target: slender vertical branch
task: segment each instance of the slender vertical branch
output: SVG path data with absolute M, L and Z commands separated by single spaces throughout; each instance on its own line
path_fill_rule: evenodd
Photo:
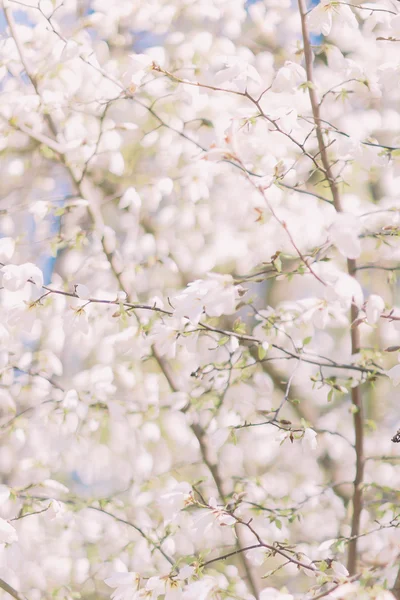
M 304 51 L 308 88 L 313 117 L 315 123 L 318 147 L 326 178 L 328 181 L 334 202 L 334 206 L 338 212 L 342 211 L 341 201 L 338 187 L 332 171 L 323 137 L 321 125 L 320 108 L 317 94 L 314 82 L 313 69 L 313 55 L 309 37 L 308 25 L 306 18 L 307 11 L 306 0 L 298 0 L 298 4 L 300 13 Z
M 356 574 L 357 552 L 357 544 L 360 528 L 361 513 L 363 505 L 362 486 L 364 474 L 364 432 L 363 428 L 364 422 L 363 407 L 360 386 L 351 389 L 351 396 L 353 408 L 353 417 L 355 436 L 356 466 L 356 473 L 354 481 L 353 502 L 353 511 L 351 529 L 351 538 L 348 551 L 348 568 L 350 575 Z M 358 313 L 358 309 L 356 305 L 352 303 L 351 312 L 351 331 L 352 353 L 355 354 L 360 350 L 360 335 L 359 328 L 356 324 Z M 356 260 L 348 259 L 348 270 L 350 275 L 355 277 L 356 269 Z
M 396 599 L 396 600 L 400 600 L 400 566 L 399 568 L 396 579 L 391 590 L 390 590 Z
M 353 510 L 351 528 L 351 536 L 348 553 L 348 568 L 350 575 L 354 575 L 356 571 L 357 555 L 357 543 L 360 530 L 360 518 L 363 505 L 362 486 L 364 471 L 363 407 L 360 386 L 352 388 L 351 397 L 353 408 L 353 418 L 355 435 L 356 471 L 354 482 L 354 488 L 352 500 Z M 335 208 L 337 212 L 342 212 L 343 210 L 338 186 L 332 170 L 322 132 L 319 102 L 313 76 L 313 55 L 310 40 L 306 15 L 307 13 L 306 0 L 298 0 L 301 23 L 309 95 L 313 118 L 315 123 L 318 146 L 322 164 L 332 195 Z M 352 354 L 356 354 L 360 348 L 360 335 L 357 323 L 359 308 L 352 302 L 350 318 L 351 322 L 351 346 Z M 356 261 L 348 258 L 347 266 L 348 274 L 356 279 L 357 266 Z

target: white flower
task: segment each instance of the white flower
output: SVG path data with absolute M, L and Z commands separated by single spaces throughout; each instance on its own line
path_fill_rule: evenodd
M 250 564 L 259 567 L 264 563 L 266 557 L 265 550 L 261 548 L 255 548 L 245 553 L 246 557 Z
M 69 491 L 68 487 L 55 480 L 51 479 L 47 479 L 43 481 L 42 486 L 53 491 L 55 491 L 61 493 L 68 493 Z
M 76 41 L 70 40 L 66 42 L 63 50 L 60 57 L 60 60 L 64 62 L 72 59 L 80 55 L 81 48 L 82 47 L 75 42 Z
M 335 46 L 326 44 L 324 46 L 327 58 L 329 68 L 333 70 L 333 71 L 337 71 L 342 72 L 346 67 L 346 60 L 343 55 L 341 51 Z
M 177 338 L 177 330 L 169 324 L 165 324 L 162 322 L 157 322 L 154 326 L 151 332 L 150 339 L 151 343 L 155 342 L 157 351 L 161 356 L 165 356 L 168 358 L 174 358 L 176 354 Z
M 333 560 L 331 565 L 332 569 L 333 569 L 334 573 L 340 577 L 348 577 L 349 573 L 346 567 L 341 563 L 335 560 Z
M 186 586 L 183 595 L 183 600 L 207 600 L 216 583 L 214 578 L 205 576 L 201 580 L 190 583 Z
M 293 600 L 293 596 L 291 594 L 283 593 L 276 589 L 271 587 L 267 587 L 269 588 L 265 588 L 261 591 L 260 596 L 259 595 L 260 600 Z
M 306 72 L 302 66 L 290 61 L 286 61 L 284 65 L 277 73 L 272 86 L 272 91 L 278 93 L 285 92 L 290 93 L 294 93 L 297 89 L 299 85 L 307 80 Z
M 317 434 L 314 430 L 310 428 L 306 428 L 304 432 L 304 434 L 302 438 L 302 447 L 307 450 L 310 450 L 314 451 L 317 447 Z
M 87 315 L 84 309 L 75 309 L 71 309 L 67 314 L 64 321 L 64 327 L 67 333 L 79 331 L 85 335 L 89 334 L 89 324 Z
M 111 596 L 112 600 L 134 600 L 138 597 L 137 593 L 140 585 L 140 576 L 134 572 L 116 572 L 110 577 L 104 580 L 109 587 L 115 588 Z
M 206 288 L 202 286 L 203 282 L 199 280 L 189 284 L 187 288 L 173 299 L 173 305 L 175 309 L 174 313 L 176 317 L 181 318 L 186 317 L 194 324 L 198 324 L 204 309 L 204 304 L 203 299 L 207 292 Z
M 35 220 L 39 222 L 43 220 L 45 218 L 49 211 L 50 207 L 50 203 L 46 201 L 40 200 L 39 200 L 35 202 L 29 207 L 29 212 L 34 216 Z
M 65 393 L 64 398 L 62 402 L 63 407 L 67 409 L 68 410 L 75 410 L 79 403 L 79 399 L 77 391 L 74 389 L 70 389 Z
M 333 244 L 337 247 L 341 254 L 347 258 L 354 259 L 358 258 L 361 252 L 361 245 L 359 237 L 361 230 L 361 223 L 359 218 L 352 214 L 348 213 L 338 213 L 333 224 L 331 226 L 329 230 L 330 238 Z
M 400 364 L 398 364 L 393 367 L 387 371 L 386 370 L 386 375 L 391 379 L 392 383 L 395 387 L 399 385 L 400 381 Z
M 23 288 L 27 282 L 29 280 L 39 287 L 43 287 L 43 275 L 41 270 L 37 266 L 32 263 L 27 263 L 20 265 L 7 265 L 1 268 L 2 278 L 2 284 L 7 290 L 15 292 Z
M 357 598 L 362 597 L 360 593 L 360 585 L 358 581 L 353 583 L 346 583 L 335 589 L 329 594 L 333 598 L 340 600 L 353 600 Z M 376 596 L 376 600 L 378 600 Z
M 262 80 L 256 69 L 245 60 L 234 57 L 229 57 L 226 59 L 225 68 L 217 72 L 214 79 L 214 83 L 217 87 L 227 82 L 232 83 L 237 90 L 241 92 L 244 92 L 246 88 L 248 79 L 250 79 L 256 83 L 261 84 Z
M 10 490 L 7 485 L 1 484 L 0 485 L 0 505 L 4 504 L 8 499 L 10 496 Z
M 370 325 L 375 325 L 378 321 L 385 307 L 384 300 L 379 295 L 371 294 L 368 299 L 366 305 L 366 312 L 367 320 Z
M 149 579 L 146 585 L 146 590 L 151 591 L 152 593 L 151 598 L 157 599 L 160 595 L 164 595 L 164 600 L 180 600 L 182 597 L 182 590 L 183 582 L 178 578 L 172 578 L 170 575 L 161 577 L 156 576 Z
M 189 565 L 186 565 L 180 569 L 177 578 L 181 580 L 185 580 L 190 578 L 195 572 L 195 568 Z
M 123 81 L 126 85 L 130 86 L 130 92 L 134 91 L 141 83 L 144 77 L 151 71 L 153 62 L 150 56 L 142 54 L 133 54 L 129 56 L 131 60 L 129 69 L 123 76 Z
M 320 306 L 313 314 L 312 321 L 314 326 L 318 329 L 325 329 L 328 323 L 329 319 L 329 312 L 327 307 L 323 306 Z
M 188 284 L 187 288 L 173 299 L 172 303 L 175 308 L 174 316 L 181 318 L 187 317 L 194 324 L 198 323 L 204 310 L 210 316 L 220 316 L 223 314 L 231 314 L 235 313 L 237 292 L 230 277 L 210 274 L 208 280 L 197 280 Z
M 1 518 L 0 519 L 0 543 L 5 543 L 10 544 L 18 540 L 18 536 L 16 531 L 14 527 L 7 521 Z
M 215 498 L 210 498 L 209 505 L 213 508 L 212 513 L 220 525 L 228 526 L 232 526 L 236 523 L 236 519 L 222 508 L 217 506 L 217 502 Z
M 362 287 L 356 279 L 345 273 L 341 273 L 337 278 L 333 285 L 327 285 L 324 291 L 327 301 L 339 301 L 342 308 L 348 310 L 353 302 L 355 303 L 357 307 L 361 308 L 364 298 Z
M 308 22 L 309 28 L 311 32 L 317 35 L 321 34 L 325 36 L 329 35 L 332 25 L 332 10 L 331 4 L 329 0 L 322 0 L 316 7 L 312 9 L 308 16 Z
M 75 287 L 75 292 L 80 299 L 87 300 L 90 298 L 90 292 L 88 287 L 82 284 L 76 284 Z
M 192 488 L 187 482 L 176 483 L 170 492 L 169 491 L 161 495 L 159 499 L 159 505 L 164 517 L 164 524 L 171 522 L 184 507 L 189 500 Z
M 321 543 L 318 547 L 318 551 L 321 552 L 325 552 L 330 549 L 333 544 L 338 540 L 334 539 L 328 539 Z
M 14 253 L 15 249 L 15 240 L 9 237 L 4 237 L 0 239 L 0 262 L 2 262 L 7 261 L 11 259 Z
M 48 510 L 44 513 L 47 518 L 47 519 L 52 520 L 56 519 L 60 517 L 64 514 L 65 510 L 65 505 L 62 503 L 54 499 L 51 499 L 48 505 Z
M 141 199 L 138 193 L 134 187 L 129 187 L 123 194 L 120 200 L 118 207 L 120 209 L 131 208 L 137 211 L 141 208 Z
M 211 528 L 216 525 L 221 526 L 232 526 L 236 523 L 236 519 L 225 510 L 222 506 L 218 506 L 217 502 L 215 498 L 209 498 L 209 507 L 211 507 L 201 511 L 199 518 L 195 521 L 194 531 L 200 531 L 204 537 Z
M 349 6 L 344 5 L 340 5 L 334 0 L 321 0 L 319 4 L 308 13 L 308 22 L 310 30 L 313 34 L 328 36 L 332 28 L 333 16 L 335 16 L 340 22 L 354 28 L 358 27 L 357 20 Z

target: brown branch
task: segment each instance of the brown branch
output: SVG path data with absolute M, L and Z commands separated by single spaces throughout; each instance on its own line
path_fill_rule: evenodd
M 400 566 L 397 574 L 396 579 L 390 591 L 391 591 L 394 596 L 395 596 L 396 600 L 400 600 Z
M 236 555 L 240 553 L 241 552 L 243 552 L 262 547 L 260 544 L 253 544 L 253 545 L 246 547 L 241 548 L 240 550 L 236 550 L 209 560 L 204 562 L 201 566 L 204 567 L 216 562 L 227 559 L 228 558 Z
M 353 416 L 355 436 L 356 470 L 352 502 L 353 506 L 353 511 L 351 527 L 351 539 L 349 543 L 348 560 L 347 567 L 350 575 L 354 575 L 357 567 L 357 544 L 360 528 L 360 518 L 363 505 L 362 486 L 364 471 L 364 455 L 363 426 L 364 422 L 362 401 L 360 387 L 358 386 L 351 389 L 351 396 L 353 408 Z M 332 171 L 323 137 L 320 113 L 320 107 L 315 86 L 313 74 L 313 55 L 309 37 L 308 25 L 306 17 L 307 13 L 305 0 L 298 0 L 299 9 L 301 20 L 303 43 L 309 95 L 316 131 L 318 146 L 323 166 L 331 191 L 335 207 L 337 212 L 343 212 L 338 186 Z M 359 311 L 354 302 L 351 307 L 351 347 L 353 356 L 360 350 L 360 337 L 358 325 L 355 324 L 357 320 Z M 350 276 L 356 278 L 357 265 L 355 260 L 348 258 L 347 269 Z
M 252 527 L 251 522 L 246 522 L 239 518 L 235 517 L 238 524 L 246 526 L 256 538 L 259 544 L 259 546 L 269 550 L 274 554 L 278 554 L 282 556 L 292 563 L 309 571 L 316 572 L 317 570 L 314 565 L 305 563 L 291 556 L 281 548 L 279 544 L 272 545 L 264 542 L 254 528 Z
M 11 586 L 5 581 L 2 579 L 0 579 L 0 588 L 2 589 L 10 595 L 17 600 L 26 600 L 26 597 L 21 594 Z
M 356 468 L 356 473 L 354 481 L 353 502 L 353 511 L 351 529 L 351 540 L 349 544 L 348 557 L 348 570 L 351 576 L 356 573 L 357 559 L 357 543 L 360 530 L 360 521 L 363 504 L 362 487 L 364 472 L 364 423 L 363 406 L 360 385 L 351 389 L 351 396 L 353 407 L 353 417 L 355 436 Z M 360 336 L 359 327 L 355 324 L 359 312 L 357 306 L 353 303 L 351 307 L 351 334 L 352 354 L 356 354 L 359 350 L 360 346 Z M 355 277 L 356 267 L 356 263 L 353 259 L 348 259 L 348 270 L 350 275 Z

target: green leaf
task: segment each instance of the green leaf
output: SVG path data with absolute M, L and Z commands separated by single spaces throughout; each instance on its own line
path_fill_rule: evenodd
M 343 553 L 345 550 L 346 549 L 345 540 L 339 540 L 339 541 L 334 544 L 332 544 L 334 545 L 331 547 L 335 549 L 337 553 Z
M 224 336 L 218 340 L 218 346 L 222 346 L 226 344 L 229 340 L 230 339 L 229 336 Z
M 241 321 L 240 317 L 237 319 L 236 319 L 233 325 L 233 331 L 240 334 L 246 334 L 246 324 Z
M 377 425 L 375 421 L 371 419 L 366 419 L 365 422 L 365 426 L 371 431 L 376 431 L 377 427 Z
M 41 144 L 40 149 L 41 154 L 47 159 L 52 160 L 56 158 L 56 155 L 54 151 L 46 145 L 45 144 Z
M 333 398 L 334 390 L 331 388 L 328 394 L 327 401 L 330 402 L 334 399 Z
M 279 256 L 274 260 L 273 259 L 273 263 L 272 263 L 274 267 L 278 273 L 282 272 L 282 262 Z
M 324 572 L 329 568 L 327 562 L 323 560 L 319 563 L 319 570 L 323 572 Z
M 261 345 L 259 345 L 258 348 L 258 356 L 259 360 L 263 360 L 265 357 L 267 353 L 267 350 Z
M 309 344 L 312 340 L 312 338 L 313 337 L 310 336 L 306 337 L 303 341 L 303 346 L 305 346 Z

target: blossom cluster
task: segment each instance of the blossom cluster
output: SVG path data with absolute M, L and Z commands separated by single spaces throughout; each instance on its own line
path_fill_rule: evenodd
M 4 0 L 0 61 L 0 148 L 2 152 L 0 215 L 0 597 L 21 599 L 206 600 L 399 600 L 399 424 L 400 343 L 400 299 L 396 276 L 400 254 L 400 111 L 400 5 L 387 0 L 358 3 L 336 1 L 246 0 Z

